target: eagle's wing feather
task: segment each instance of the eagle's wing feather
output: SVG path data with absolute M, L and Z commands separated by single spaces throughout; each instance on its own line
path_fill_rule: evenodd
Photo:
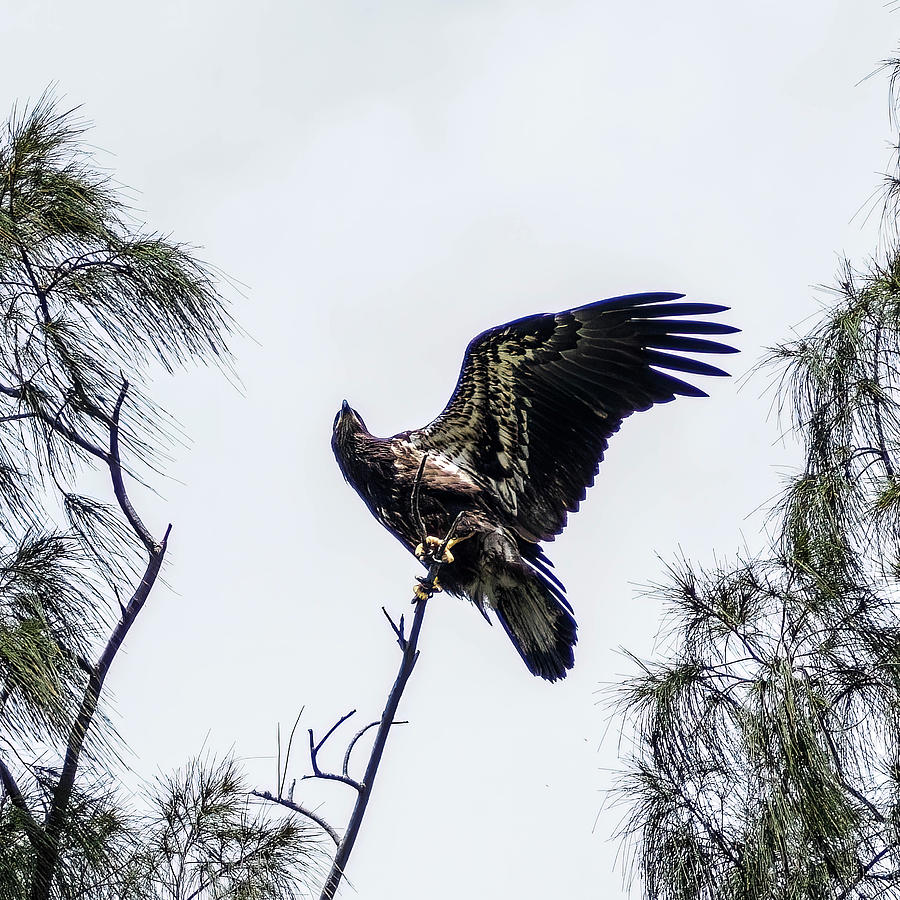
M 728 307 L 703 303 L 679 303 L 682 294 L 650 293 L 613 298 L 555 314 L 525 317 L 482 333 L 469 344 L 455 390 L 445 409 L 433 422 L 408 436 L 418 448 L 443 454 L 487 487 L 507 520 L 530 540 L 548 540 L 565 528 L 567 512 L 576 510 L 593 480 L 610 438 L 628 415 L 681 395 L 707 396 L 702 390 L 660 369 L 696 375 L 727 375 L 722 370 L 701 361 L 667 352 L 710 353 L 736 352 L 729 346 L 692 335 L 721 335 L 738 331 L 729 325 L 682 318 L 721 312 Z

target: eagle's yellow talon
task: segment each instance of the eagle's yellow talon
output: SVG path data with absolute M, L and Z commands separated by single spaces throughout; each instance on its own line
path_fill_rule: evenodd
M 470 534 L 459 537 L 452 538 L 447 545 L 447 553 L 452 548 L 458 544 L 472 537 L 474 533 L 470 533 Z
M 443 589 L 436 577 L 431 583 L 431 587 L 426 587 L 427 578 L 417 578 L 417 583 L 414 589 L 415 601 L 423 601 L 429 599 L 435 593 L 441 592 Z
M 432 536 L 426 536 L 424 544 L 419 542 L 414 551 L 415 556 L 420 560 L 431 562 L 435 560 L 435 552 L 439 550 L 443 543 L 442 539 Z M 454 557 L 449 548 L 460 539 L 454 541 L 450 541 L 442 556 L 440 561 L 445 564 L 449 564 L 454 561 Z

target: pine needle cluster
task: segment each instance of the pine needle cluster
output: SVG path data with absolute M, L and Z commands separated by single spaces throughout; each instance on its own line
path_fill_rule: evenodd
M 619 792 L 631 810 L 625 826 L 646 896 L 663 900 L 839 900 L 900 897 L 900 465 L 900 244 L 887 216 L 888 249 L 862 274 L 845 265 L 822 319 L 802 338 L 777 347 L 766 362 L 777 369 L 781 408 L 805 448 L 805 468 L 789 481 L 773 517 L 774 538 L 769 555 L 706 571 L 683 561 L 670 568 L 667 582 L 657 588 L 671 614 L 670 651 L 663 662 L 637 662 L 640 672 L 623 687 L 619 697 L 637 742 Z M 886 201 L 900 194 L 899 182 L 889 184 Z

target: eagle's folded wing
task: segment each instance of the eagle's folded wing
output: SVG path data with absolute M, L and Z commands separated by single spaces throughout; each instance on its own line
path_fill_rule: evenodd
M 490 490 L 504 515 L 530 540 L 548 540 L 565 528 L 567 512 L 576 510 L 595 477 L 609 439 L 627 416 L 680 395 L 707 396 L 704 392 L 660 369 L 703 375 L 727 375 L 722 370 L 690 358 L 665 352 L 730 353 L 734 348 L 692 335 L 721 335 L 738 331 L 729 325 L 686 319 L 724 311 L 728 307 L 703 303 L 678 303 L 684 294 L 650 293 L 612 298 L 556 314 L 533 315 L 484 332 L 469 343 L 454 393 L 440 417 L 408 437 L 417 447 L 445 455 Z

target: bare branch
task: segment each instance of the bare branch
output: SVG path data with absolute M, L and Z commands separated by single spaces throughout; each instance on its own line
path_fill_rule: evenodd
M 370 730 L 380 724 L 380 721 L 375 721 L 370 723 L 360 730 L 356 734 L 351 740 L 345 752 L 342 769 L 343 775 L 349 777 L 348 770 L 352 752 L 357 742 Z M 391 722 L 392 726 L 397 725 L 409 724 L 407 720 Z
M 313 764 L 314 771 L 316 771 L 316 766 L 315 757 L 318 752 L 337 729 L 342 724 L 355 714 L 355 709 L 344 715 L 334 724 L 317 744 L 313 745 L 313 730 L 309 729 L 311 756 L 311 760 Z
M 277 797 L 267 791 L 261 792 L 253 790 L 249 793 L 254 796 L 285 807 L 308 818 L 324 830 L 334 842 L 336 845 L 340 845 L 340 839 L 335 829 L 321 817 L 315 813 L 292 801 L 279 796 Z
M 116 498 L 127 520 L 148 551 L 152 554 L 155 548 L 155 542 L 151 534 L 135 511 L 129 499 L 124 485 L 123 472 L 120 460 L 119 449 L 119 420 L 121 411 L 129 386 L 128 380 L 123 379 L 123 383 L 114 407 L 110 428 L 110 449 L 108 462 Z
M 408 680 L 411 675 L 418 657 L 417 645 L 429 596 L 433 591 L 446 548 L 452 539 L 463 515 L 459 513 L 444 538 L 439 552 L 429 569 L 427 577 L 422 584 L 427 593 L 425 599 L 415 600 L 415 610 L 409 636 L 401 640 L 402 654 L 400 667 L 380 720 L 359 793 L 344 836 L 339 846 L 326 883 L 320 896 L 320 900 L 333 900 L 343 877 L 345 869 L 363 821 L 390 729 L 395 723 L 395 716 Z M 424 462 L 420 467 L 420 475 L 424 468 Z M 400 637 L 397 627 L 394 632 Z

